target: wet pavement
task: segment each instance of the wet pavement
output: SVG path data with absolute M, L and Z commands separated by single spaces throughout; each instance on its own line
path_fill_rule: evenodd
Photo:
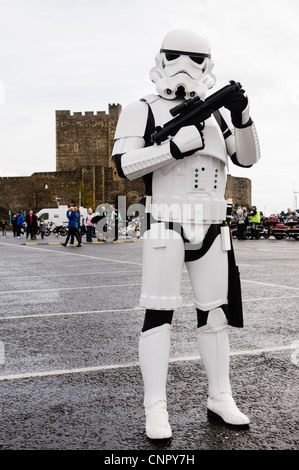
M 195 455 L 197 451 L 232 450 L 299 450 L 298 398 L 299 384 L 299 320 L 299 240 L 234 240 L 235 255 L 240 269 L 244 304 L 244 329 L 229 328 L 231 353 L 231 380 L 234 397 L 241 410 L 250 417 L 251 423 L 247 428 L 233 428 L 208 416 L 206 407 L 207 379 L 197 350 L 196 337 L 196 318 L 190 281 L 184 268 L 182 286 L 183 306 L 175 312 L 172 330 L 172 341 L 168 380 L 168 407 L 173 434 L 172 440 L 165 445 L 149 442 L 144 433 L 143 389 L 138 360 L 138 343 L 144 312 L 139 306 L 142 254 L 142 242 L 96 243 L 64 248 L 54 236 L 32 242 L 22 238 L 17 240 L 10 233 L 0 239 L 0 388 L 1 392 L 0 419 L 0 449 L 5 450 L 100 450 L 103 460 L 145 451 L 150 455 L 169 455 L 174 458 L 175 453 Z

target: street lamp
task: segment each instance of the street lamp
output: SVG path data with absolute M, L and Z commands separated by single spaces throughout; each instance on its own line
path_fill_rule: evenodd
M 295 191 L 293 191 L 294 197 L 294 209 L 296 212 L 297 208 L 297 195 L 299 192 Z

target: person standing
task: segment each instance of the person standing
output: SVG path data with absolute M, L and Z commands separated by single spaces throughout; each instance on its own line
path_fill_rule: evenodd
M 33 228 L 33 238 L 36 239 L 38 230 L 38 222 L 37 211 L 34 211 L 33 214 L 35 222 L 35 224 Z
M 29 236 L 30 234 L 31 239 L 35 239 L 34 238 L 36 232 L 37 222 L 37 218 L 35 214 L 33 214 L 33 210 L 30 210 L 28 215 L 26 217 L 26 226 L 27 224 L 26 231 L 26 238 L 30 237 Z
M 68 210 L 67 212 L 67 216 L 69 220 L 67 237 L 65 243 L 60 244 L 66 247 L 69 240 L 71 237 L 71 243 L 73 239 L 74 241 L 74 237 L 76 237 L 78 241 L 78 246 L 82 246 L 81 239 L 79 235 L 78 228 L 78 214 L 75 207 L 71 206 Z
M 13 231 L 13 236 L 16 237 L 17 235 L 17 215 L 13 215 L 12 225 Z
M 120 215 L 118 210 L 116 209 L 115 204 L 111 204 L 110 209 L 111 207 L 111 219 L 114 226 L 114 241 L 117 241 L 118 239 L 118 224 L 120 220 Z
M 236 216 L 237 224 L 237 236 L 238 240 L 245 240 L 246 236 L 245 234 L 246 230 L 245 215 L 243 210 L 239 204 L 237 207 L 237 209 L 235 215 Z
M 2 226 L 2 236 L 6 236 L 6 223 L 3 219 L 1 226 Z
M 258 230 L 257 229 L 261 219 L 260 212 L 258 211 L 256 206 L 252 206 L 252 208 L 250 212 L 249 213 L 251 228 L 251 239 L 256 238 L 258 238 L 257 234 Z
M 74 239 L 75 235 L 78 241 L 80 247 L 81 245 L 81 237 L 80 230 L 81 218 L 80 211 L 77 206 L 74 200 L 73 199 L 70 203 L 70 208 L 73 207 L 75 211 L 76 211 L 78 215 L 77 225 L 77 229 L 75 232 L 74 230 L 72 231 L 71 240 L 71 245 L 75 244 L 74 243 Z M 80 238 L 80 243 L 79 241 Z
M 41 218 L 40 223 L 40 229 L 41 239 L 43 239 L 45 235 L 46 229 L 46 225 L 44 219 L 45 218 Z
M 225 193 L 228 156 L 236 166 L 250 167 L 260 159 L 258 139 L 254 124 L 250 116 L 249 105 L 244 89 L 235 89 L 226 99 L 224 106 L 228 109 L 230 117 L 219 111 L 206 120 L 204 126 L 199 120 L 174 131 L 171 137 L 157 144 L 153 144 L 152 137 L 156 129 L 171 119 L 173 109 L 194 97 L 205 98 L 207 91 L 215 85 L 215 79 L 209 42 L 198 33 L 182 30 L 174 30 L 167 34 L 156 57 L 156 66 L 151 69 L 151 79 L 156 85 L 157 94 L 152 94 L 126 106 L 121 112 L 116 128 L 112 158 L 119 176 L 131 180 L 142 177 L 146 188 L 146 206 L 151 218 L 149 226 L 143 237 L 143 266 L 140 305 L 145 308 L 145 317 L 139 340 L 139 362 L 143 379 L 146 434 L 149 439 L 160 439 L 171 438 L 172 432 L 168 419 L 166 386 L 170 347 L 171 326 L 174 310 L 182 306 L 181 285 L 181 275 L 184 261 L 190 277 L 197 316 L 197 334 L 199 353 L 207 374 L 208 382 L 207 409 L 220 416 L 227 424 L 244 425 L 249 423 L 249 418 L 239 410 L 232 395 L 229 373 L 229 349 L 228 326 L 243 327 L 241 291 L 239 273 L 236 264 L 228 226 L 225 222 L 227 214 L 227 202 L 224 197 Z
M 21 230 L 23 226 L 24 222 L 24 218 L 23 214 L 19 211 L 17 214 L 17 220 L 16 224 L 17 230 L 17 238 L 20 238 L 21 232 Z
M 86 229 L 86 241 L 88 242 L 92 242 L 92 230 L 94 225 L 92 222 L 92 220 L 94 216 L 93 212 L 91 208 L 89 208 L 88 211 L 88 213 L 84 220 L 84 225 Z

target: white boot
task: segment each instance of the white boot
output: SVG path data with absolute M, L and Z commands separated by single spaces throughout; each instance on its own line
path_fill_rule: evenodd
M 146 433 L 149 438 L 154 439 L 163 439 L 171 437 L 172 433 L 168 421 L 168 415 L 166 405 L 166 386 L 170 346 L 170 332 L 171 328 L 170 324 L 164 324 L 160 326 L 141 333 L 139 344 L 139 361 L 144 384 L 144 402 L 146 418 Z
M 229 377 L 229 344 L 227 327 L 219 328 L 214 331 L 206 326 L 198 329 L 198 340 L 199 352 L 208 377 L 208 393 L 209 397 L 207 403 L 208 409 L 220 416 L 226 423 L 236 425 L 244 425 L 249 423 L 249 419 L 244 414 L 240 412 L 235 403 L 231 393 L 231 389 Z
M 227 393 L 220 393 L 212 398 L 208 398 L 207 406 L 209 410 L 215 413 L 221 417 L 226 423 L 234 425 L 245 425 L 249 424 L 249 418 L 238 409 L 233 398 L 231 394 Z
M 168 415 L 166 401 L 161 401 L 156 402 L 152 407 L 145 408 L 146 422 L 146 434 L 148 438 L 153 439 L 166 439 L 172 437 L 172 432 L 168 420 Z

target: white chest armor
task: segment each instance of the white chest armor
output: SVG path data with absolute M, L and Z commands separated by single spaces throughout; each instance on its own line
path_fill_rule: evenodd
M 156 220 L 171 221 L 186 224 L 191 223 L 221 223 L 226 217 L 227 203 L 224 199 L 226 184 L 227 153 L 224 139 L 221 130 L 213 116 L 205 122 L 204 135 L 205 148 L 193 155 L 177 161 L 153 172 L 152 189 L 152 200 L 151 211 L 153 216 Z M 157 99 L 149 103 L 153 112 L 156 126 L 162 125 L 171 119 L 169 111 L 174 104 L 169 101 Z

